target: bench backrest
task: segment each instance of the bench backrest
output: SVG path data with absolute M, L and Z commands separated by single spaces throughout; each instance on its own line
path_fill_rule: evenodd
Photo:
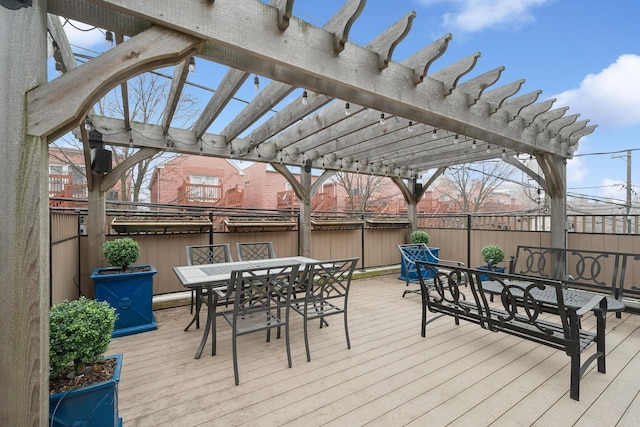
M 640 297 L 640 291 L 637 287 L 628 285 L 625 288 L 625 279 L 627 275 L 627 268 L 632 262 L 640 260 L 640 254 L 617 252 L 608 252 L 528 246 L 521 245 L 517 247 L 516 254 L 510 261 L 509 273 L 521 275 L 553 278 L 562 281 L 568 286 L 581 289 L 608 294 L 617 299 L 622 299 L 623 292 L 630 296 Z
M 566 307 L 562 290 L 562 284 L 558 281 L 542 278 L 537 278 L 489 272 L 455 266 L 445 266 L 417 261 L 418 271 L 429 270 L 433 272 L 433 279 L 420 279 L 423 302 L 430 311 L 447 314 L 479 324 L 484 328 L 494 331 L 502 331 L 562 349 L 566 349 L 579 344 L 578 324 L 576 312 L 576 307 Z M 535 292 L 546 292 L 556 296 L 553 311 L 536 299 Z M 485 287 L 488 283 L 482 281 L 481 276 L 487 275 L 491 283 L 491 290 Z M 493 293 L 499 299 L 493 304 L 490 297 Z

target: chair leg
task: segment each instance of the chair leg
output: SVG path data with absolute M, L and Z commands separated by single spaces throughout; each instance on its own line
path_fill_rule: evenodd
M 236 326 L 234 323 L 233 327 L 234 329 L 232 333 L 232 350 L 233 354 L 234 372 L 235 381 L 236 385 L 239 385 L 239 373 L 238 369 L 237 350 L 237 337 L 236 332 L 235 330 Z
M 308 334 L 308 324 L 306 312 L 305 311 L 304 316 L 305 316 L 303 325 L 304 331 L 305 346 L 306 350 L 307 357 L 307 361 L 310 362 L 310 352 Z
M 286 347 L 288 363 L 288 367 L 291 368 L 292 366 L 292 360 L 290 346 L 289 324 L 287 318 L 287 320 L 285 326 L 285 335 Z
M 347 348 L 349 349 L 351 348 L 350 341 L 349 332 L 348 330 L 347 313 L 345 308 L 344 315 L 344 324 L 346 340 L 347 344 Z

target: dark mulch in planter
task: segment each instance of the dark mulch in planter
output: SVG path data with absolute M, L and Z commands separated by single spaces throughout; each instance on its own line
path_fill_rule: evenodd
M 95 363 L 91 365 L 93 368 L 90 372 L 80 376 L 76 376 L 71 378 L 67 378 L 67 375 L 74 370 L 72 369 L 64 373 L 58 378 L 49 380 L 49 386 L 50 394 L 71 391 L 83 387 L 108 380 L 112 378 L 116 365 L 116 359 L 108 359 L 103 362 Z
M 98 272 L 98 275 L 107 275 L 127 273 L 142 272 L 150 271 L 152 267 L 148 266 L 136 266 L 132 267 L 128 267 L 127 270 L 119 269 L 110 269 L 102 270 Z

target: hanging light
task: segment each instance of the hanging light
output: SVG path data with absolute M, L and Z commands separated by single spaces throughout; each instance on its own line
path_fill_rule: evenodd
M 86 116 L 85 119 L 84 123 L 84 127 L 86 131 L 90 131 L 92 127 L 91 118 L 90 120 L 89 116 Z
M 381 126 L 385 124 L 385 114 L 383 113 L 381 113 L 379 122 Z
M 106 50 L 108 50 L 112 48 L 114 44 L 114 37 L 112 32 L 110 31 L 106 31 L 105 36 L 105 46 Z
M 194 73 L 195 73 L 196 69 L 196 65 L 195 56 L 194 58 L 193 56 L 189 58 L 189 67 L 188 65 L 189 72 Z
M 346 102 L 345 105 L 345 115 L 347 116 L 351 114 L 350 107 L 350 106 L 349 102 Z
M 254 88 L 257 93 L 260 89 L 260 84 L 258 76 L 256 75 L 254 78 Z
M 62 75 L 64 72 L 64 68 L 62 64 L 59 60 L 56 60 L 55 65 L 55 70 L 58 75 Z
M 438 129 L 434 128 L 432 133 L 432 137 L 433 139 L 437 138 L 437 130 Z
M 472 142 L 472 149 L 476 149 L 477 147 L 477 146 L 475 138 Z
M 489 144 L 487 144 L 486 152 L 489 153 L 491 152 L 491 148 Z
M 303 105 L 307 105 L 308 101 L 308 94 L 307 90 L 304 90 L 302 96 L 302 103 Z
M 453 143 L 456 144 L 460 143 L 459 142 L 459 137 L 457 133 L 454 137 Z
M 408 127 L 407 128 L 409 132 L 412 132 L 413 130 L 413 125 L 412 121 L 409 121 Z
M 504 148 L 503 147 L 501 155 L 503 159 L 504 158 L 506 157 L 506 149 Z

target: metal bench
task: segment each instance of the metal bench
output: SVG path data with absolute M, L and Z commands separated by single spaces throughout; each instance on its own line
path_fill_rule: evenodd
M 483 328 L 495 332 L 503 332 L 563 351 L 570 357 L 570 398 L 579 400 L 580 380 L 590 365 L 596 360 L 598 372 L 605 373 L 605 326 L 607 299 L 604 295 L 594 295 L 584 291 L 564 289 L 560 281 L 489 272 L 490 282 L 483 283 L 479 276 L 488 272 L 456 266 L 435 264 L 417 261 L 416 266 L 419 272 L 430 271 L 433 277 L 427 278 L 418 273 L 422 295 L 422 316 L 421 333 L 425 338 L 427 324 L 444 314 L 454 317 L 456 325 L 462 320 L 478 324 Z M 595 331 L 581 329 L 581 318 L 592 310 L 598 322 Z M 581 364 L 581 353 L 595 343 L 595 352 Z M 496 292 L 500 297 L 496 303 L 490 303 L 489 296 Z M 427 321 L 427 311 L 439 315 Z M 470 291 L 471 296 L 465 296 L 461 286 L 469 287 L 464 291 Z M 554 310 L 550 311 L 543 309 L 554 305 Z M 492 286 L 487 291 L 484 286 Z

